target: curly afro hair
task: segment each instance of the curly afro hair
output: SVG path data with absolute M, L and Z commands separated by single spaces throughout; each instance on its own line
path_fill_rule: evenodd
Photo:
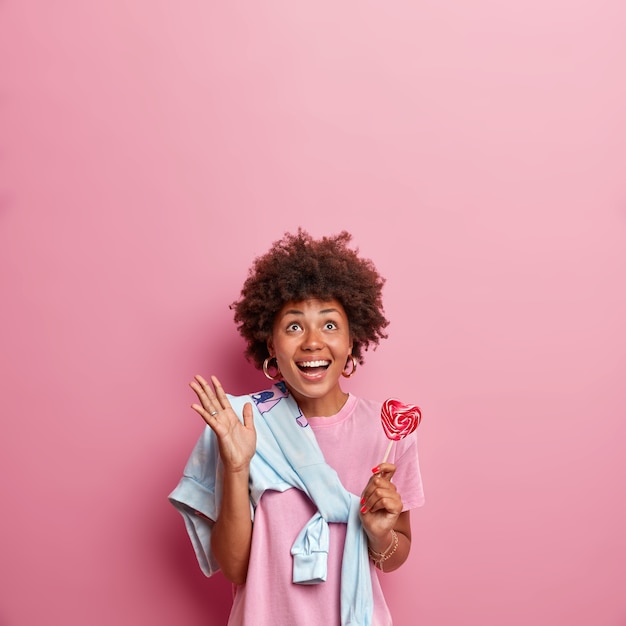
M 267 253 L 256 258 L 242 289 L 240 299 L 231 305 L 238 330 L 247 343 L 246 356 L 259 370 L 269 354 L 266 343 L 272 334 L 275 316 L 287 302 L 300 301 L 310 298 L 325 300 L 335 299 L 341 303 L 346 312 L 353 341 L 352 353 L 359 363 L 363 363 L 362 351 L 368 349 L 370 345 L 377 346 L 380 339 L 388 336 L 383 332 L 389 323 L 384 314 L 382 302 L 382 289 L 385 279 L 380 276 L 371 260 L 360 258 L 357 251 L 347 247 L 353 236 L 345 230 L 337 235 L 315 240 L 305 230 L 299 229 L 296 234 L 286 233 L 283 238 L 275 242 Z

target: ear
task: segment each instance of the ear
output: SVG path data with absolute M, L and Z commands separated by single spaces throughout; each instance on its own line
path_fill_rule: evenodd
M 273 342 L 271 336 L 267 341 L 266 343 L 267 349 L 269 353 L 270 357 L 274 357 L 274 355 Z

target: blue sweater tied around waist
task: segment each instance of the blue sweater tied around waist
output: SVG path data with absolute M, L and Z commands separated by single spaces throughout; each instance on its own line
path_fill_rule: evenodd
M 294 487 L 306 492 L 318 510 L 299 533 L 291 549 L 293 557 L 293 582 L 299 584 L 317 584 L 326 580 L 329 539 L 328 522 L 347 523 L 347 529 L 342 561 L 341 580 L 341 626 L 371 626 L 373 608 L 372 589 L 366 537 L 359 518 L 360 498 L 345 489 L 335 471 L 325 461 L 314 434 L 294 399 L 281 381 L 269 390 L 247 396 L 227 396 L 232 407 L 241 420 L 246 401 L 252 403 L 258 448 L 250 463 L 250 497 L 252 518 L 257 503 L 265 490 L 283 491 Z M 188 460 L 182 479 L 169 496 L 170 501 L 182 514 L 201 569 L 207 575 L 213 574 L 219 567 L 210 549 L 210 538 L 213 521 L 219 516 L 223 471 L 216 438 L 212 430 L 207 426 Z

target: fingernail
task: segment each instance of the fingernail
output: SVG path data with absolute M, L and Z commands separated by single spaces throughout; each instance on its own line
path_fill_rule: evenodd
M 364 505 L 360 510 L 361 513 L 366 513 L 367 509 Z
M 365 502 L 365 498 L 362 498 L 360 502 L 360 503 L 362 506 Z
M 380 470 L 379 466 L 377 466 L 371 470 L 374 474 L 379 472 Z

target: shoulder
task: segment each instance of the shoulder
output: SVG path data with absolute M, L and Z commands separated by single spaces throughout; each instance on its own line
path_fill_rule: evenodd
M 352 403 L 346 421 L 350 427 L 359 431 L 359 436 L 377 437 L 379 433 L 382 433 L 381 420 L 381 412 L 382 402 L 371 399 L 351 396 Z
M 380 413 L 382 405 L 382 401 L 375 400 L 364 398 L 359 397 L 355 397 L 355 410 L 364 413 L 375 415 L 380 418 Z

